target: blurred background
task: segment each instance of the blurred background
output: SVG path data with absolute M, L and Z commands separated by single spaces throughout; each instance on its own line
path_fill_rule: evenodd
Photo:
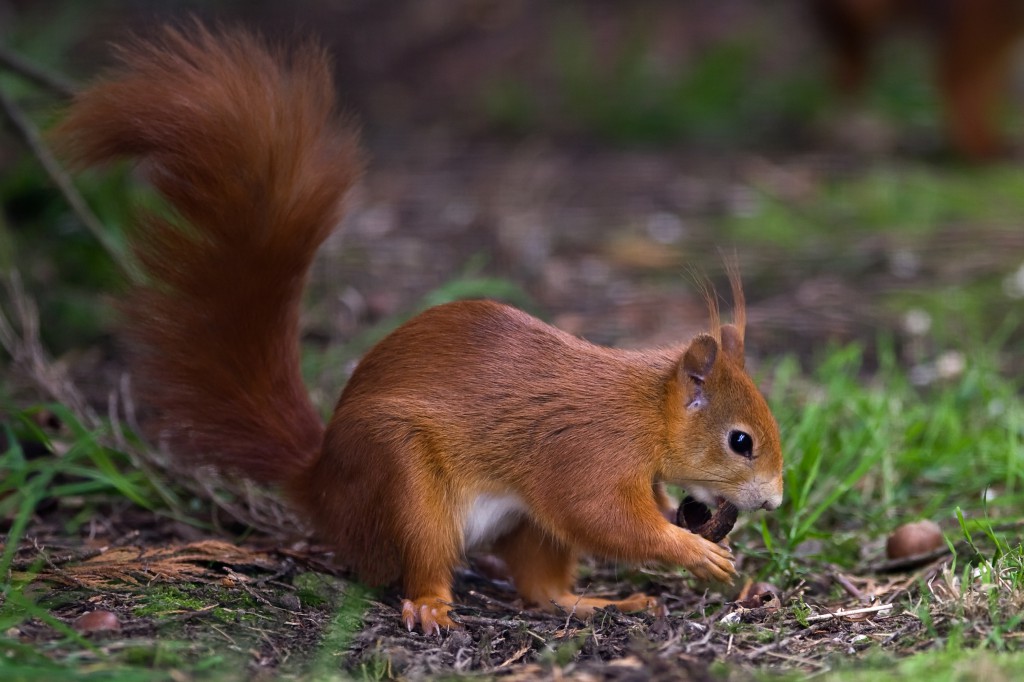
M 343 111 L 362 125 L 371 162 L 342 229 L 327 243 L 316 265 L 307 311 L 308 372 L 328 406 L 352 361 L 388 328 L 425 305 L 461 296 L 502 297 L 597 343 L 630 346 L 676 342 L 703 327 L 707 316 L 692 273 L 705 273 L 724 292 L 723 258 L 737 255 L 750 307 L 748 350 L 759 359 L 793 354 L 807 366 L 829 345 L 862 341 L 868 368 L 881 337 L 923 384 L 961 362 L 975 344 L 998 344 L 1005 373 L 1019 373 L 1024 282 L 1024 180 L 1018 153 L 1022 105 L 1014 3 L 901 0 L 692 0 L 582 1 L 506 0 L 143 1 L 0 0 L 0 47 L 74 83 L 84 83 L 111 61 L 109 44 L 188 16 L 250 26 L 282 43 L 313 34 L 333 52 Z M 111 302 L 121 284 L 108 252 L 73 213 L 12 125 L 0 130 L 0 268 L 15 269 L 40 309 L 43 341 L 86 383 L 104 395 L 122 370 Z M 132 201 L 152 202 L 144 185 L 127 169 L 77 180 L 118 250 Z M 53 123 L 62 98 L 7 67 L 0 71 L 0 91 L 40 129 Z M 991 108 L 990 123 L 974 112 Z

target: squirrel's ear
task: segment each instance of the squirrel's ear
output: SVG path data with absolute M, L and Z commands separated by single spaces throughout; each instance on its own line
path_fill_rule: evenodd
M 723 324 L 720 330 L 723 352 L 735 363 L 740 367 L 744 367 L 745 362 L 744 353 L 744 343 L 742 335 L 738 328 L 731 324 Z
M 702 407 L 705 401 L 704 383 L 712 370 L 718 351 L 718 344 L 712 336 L 705 334 L 701 334 L 694 338 L 687 349 L 679 365 L 679 381 L 684 388 L 685 400 L 687 407 Z

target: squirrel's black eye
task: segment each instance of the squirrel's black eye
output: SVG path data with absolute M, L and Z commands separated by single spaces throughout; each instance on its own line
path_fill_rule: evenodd
M 728 443 L 730 448 L 737 454 L 750 458 L 753 452 L 753 438 L 745 432 L 737 430 L 732 430 L 728 436 Z

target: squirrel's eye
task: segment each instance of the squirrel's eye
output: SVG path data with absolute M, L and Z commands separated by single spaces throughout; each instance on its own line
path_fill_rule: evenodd
M 728 442 L 729 446 L 735 453 L 749 458 L 752 457 L 753 447 L 753 438 L 745 432 L 737 430 L 732 430 L 728 436 Z

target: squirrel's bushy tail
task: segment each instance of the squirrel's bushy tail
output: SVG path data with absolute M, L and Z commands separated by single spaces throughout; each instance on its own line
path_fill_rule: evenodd
M 341 200 L 360 173 L 362 167 L 356 131 L 337 123 L 331 70 L 323 49 L 310 44 L 289 53 L 268 48 L 261 40 L 243 32 L 211 32 L 197 24 L 186 30 L 166 29 L 159 38 L 118 48 L 121 65 L 76 98 L 68 115 L 53 133 L 61 151 L 74 162 L 94 164 L 118 158 L 136 158 L 172 210 L 171 217 L 147 216 L 131 241 L 145 278 L 125 302 L 127 331 L 137 346 L 136 367 L 144 402 L 158 409 L 164 431 L 180 454 L 264 481 L 286 481 L 305 469 L 320 447 L 324 427 L 310 401 L 300 373 L 299 320 L 301 294 L 314 253 L 340 219 Z

